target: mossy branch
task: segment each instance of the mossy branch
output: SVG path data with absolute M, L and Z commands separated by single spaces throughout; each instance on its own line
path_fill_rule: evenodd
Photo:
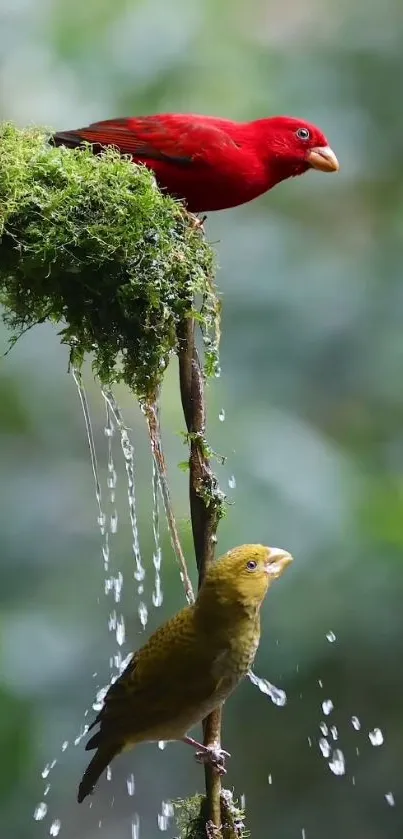
M 47 143 L 47 133 L 41 129 L 19 130 L 10 124 L 0 125 L 0 301 L 6 309 L 5 318 L 15 337 L 44 320 L 62 323 L 61 340 L 69 346 L 71 362 L 79 369 L 86 354 L 92 354 L 95 371 L 105 386 L 123 380 L 141 400 L 153 401 L 172 353 L 177 350 L 177 325 L 194 314 L 194 299 L 201 296 L 202 306 L 199 317 L 207 344 L 206 363 L 211 374 L 217 362 L 218 337 L 215 332 L 219 308 L 213 284 L 213 251 L 205 241 L 202 232 L 181 204 L 158 190 L 154 177 L 145 167 L 136 166 L 110 148 L 100 156 L 94 156 L 89 148 L 76 150 L 50 147 Z

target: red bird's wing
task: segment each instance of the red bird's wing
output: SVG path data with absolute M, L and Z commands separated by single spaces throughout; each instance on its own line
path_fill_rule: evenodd
M 114 119 L 94 123 L 86 127 L 73 131 L 57 132 L 52 140 L 58 145 L 76 146 L 84 141 L 100 147 L 115 146 L 121 153 L 130 155 L 137 160 L 157 160 L 186 166 L 197 161 L 201 163 L 209 158 L 212 152 L 222 152 L 229 148 L 236 149 L 237 145 L 226 130 L 226 121 L 182 115 L 168 115 Z

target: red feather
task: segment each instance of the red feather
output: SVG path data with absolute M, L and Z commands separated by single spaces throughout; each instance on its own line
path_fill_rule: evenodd
M 153 170 L 160 186 L 172 195 L 185 201 L 189 210 L 195 212 L 223 209 L 247 202 L 270 189 L 281 180 L 303 173 L 311 166 L 334 172 L 338 167 L 337 160 L 329 148 L 326 138 L 318 128 L 301 120 L 284 117 L 275 117 L 244 123 L 193 114 L 163 114 L 154 116 L 115 119 L 98 122 L 77 130 L 57 132 L 52 139 L 55 144 L 75 147 L 85 142 L 92 144 L 94 152 L 99 153 L 105 146 L 114 146 L 123 154 L 130 155 L 134 163 L 142 163 Z

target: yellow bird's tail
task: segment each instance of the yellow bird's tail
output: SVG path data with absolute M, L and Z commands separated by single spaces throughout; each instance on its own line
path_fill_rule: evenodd
M 90 762 L 79 785 L 77 799 L 80 804 L 88 795 L 92 793 L 95 786 L 100 776 L 116 755 L 122 750 L 123 744 L 113 744 L 111 745 L 105 745 L 100 747 Z

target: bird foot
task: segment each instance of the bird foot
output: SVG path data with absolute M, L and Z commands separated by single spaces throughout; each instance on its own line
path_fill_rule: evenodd
M 226 775 L 225 761 L 228 756 L 229 758 L 231 754 L 217 746 L 208 746 L 210 747 L 205 747 L 195 753 L 195 759 L 201 763 L 208 764 L 214 768 L 219 775 Z
M 204 232 L 204 224 L 207 218 L 206 214 L 200 217 L 195 215 L 192 215 L 192 225 L 195 229 L 199 229 L 203 234 Z
M 207 839 L 220 839 L 221 835 L 221 827 L 217 827 L 214 823 L 213 821 L 209 820 L 206 824 L 206 835 Z

